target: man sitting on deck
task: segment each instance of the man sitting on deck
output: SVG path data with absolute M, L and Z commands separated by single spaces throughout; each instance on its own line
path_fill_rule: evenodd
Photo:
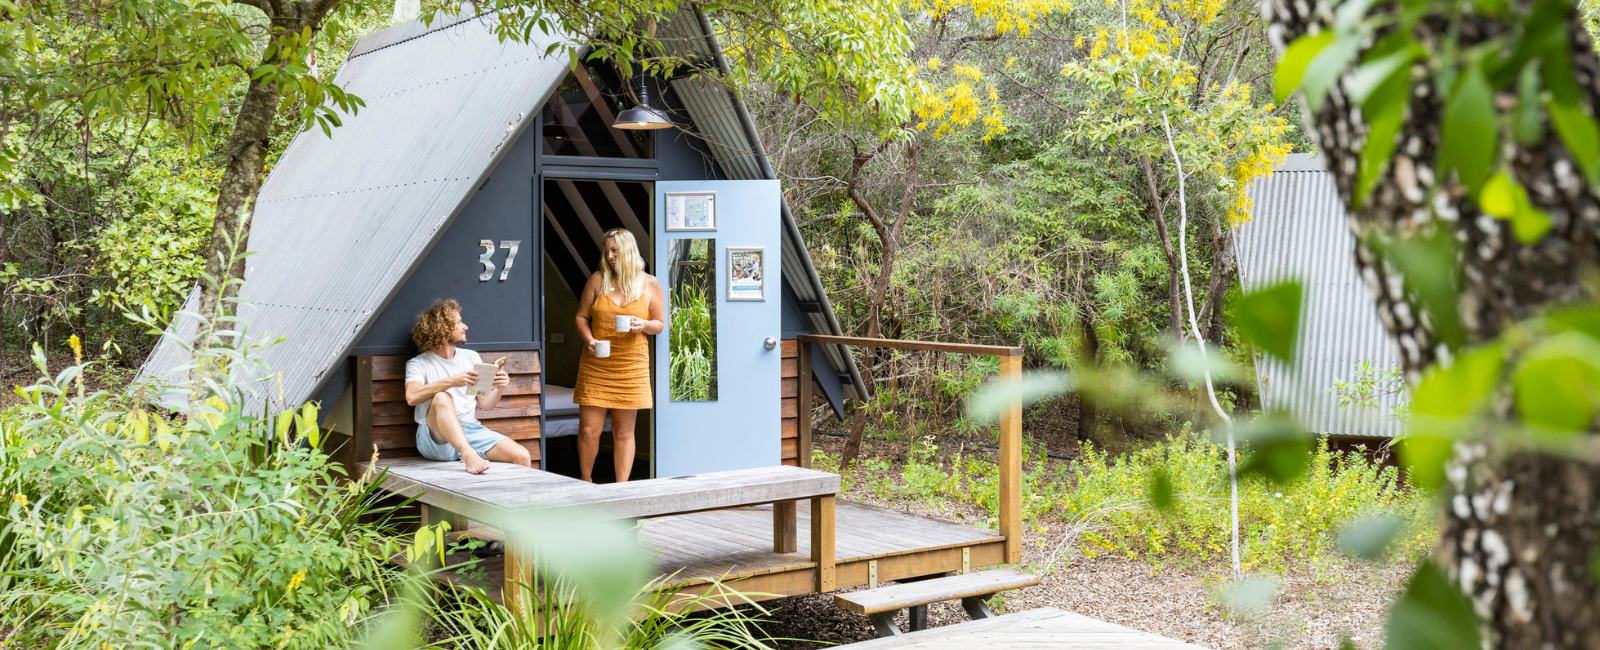
M 503 368 L 497 371 L 490 392 L 475 397 L 469 396 L 466 390 L 479 380 L 474 364 L 483 362 L 478 352 L 456 347 L 466 342 L 467 325 L 461 320 L 459 304 L 453 300 L 439 300 L 419 315 L 412 331 L 414 343 L 424 352 L 406 363 L 405 401 L 414 408 L 417 425 L 416 446 L 423 457 L 440 461 L 463 460 L 468 473 L 479 474 L 490 468 L 489 461 L 514 463 L 531 468 L 531 457 L 527 449 L 504 435 L 490 430 L 477 420 L 476 408 L 494 408 L 510 380 L 509 375 Z

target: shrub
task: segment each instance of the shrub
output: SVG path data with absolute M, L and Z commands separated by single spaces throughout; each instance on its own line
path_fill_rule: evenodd
M 1225 450 L 1198 434 L 1179 434 L 1160 443 L 1115 458 L 1087 444 L 1074 470 L 1076 485 L 1061 501 L 1063 517 L 1090 524 L 1080 538 L 1079 549 L 1088 554 L 1155 555 L 1187 554 L 1211 559 L 1228 556 L 1231 528 L 1228 504 L 1229 484 Z M 1242 477 L 1239 488 L 1242 562 L 1247 567 L 1280 567 L 1288 558 L 1312 559 L 1333 549 L 1339 528 L 1358 516 L 1385 509 L 1402 517 L 1409 527 L 1391 551 L 1395 560 L 1417 558 L 1433 545 L 1428 496 L 1403 487 L 1394 468 L 1382 466 L 1354 452 L 1332 453 L 1324 440 L 1313 450 L 1306 476 L 1290 485 L 1275 485 L 1258 476 Z M 1157 469 L 1167 472 L 1175 495 L 1170 508 L 1164 511 L 1149 504 L 1149 487 Z M 1241 467 L 1248 462 L 1249 450 L 1243 450 Z
M 195 404 L 187 421 L 171 421 L 105 391 L 76 397 L 69 385 L 84 368 L 77 366 L 18 391 L 26 400 L 0 419 L 0 483 L 7 491 L 0 554 L 10 581 L 0 598 L 0 624 L 19 645 L 64 647 L 321 648 L 353 641 L 376 606 L 385 601 L 393 572 L 384 562 L 396 547 L 374 530 L 356 523 L 370 493 L 362 482 L 340 485 L 326 455 L 317 448 L 314 407 L 272 415 L 245 412 L 238 385 L 224 379 Z M 249 366 L 249 352 L 212 347 L 223 366 Z M 33 362 L 44 372 L 44 356 L 36 349 Z

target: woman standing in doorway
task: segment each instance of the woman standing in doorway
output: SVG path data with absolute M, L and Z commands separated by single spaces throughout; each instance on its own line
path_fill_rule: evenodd
M 585 340 L 586 352 L 581 356 L 573 400 L 579 407 L 579 433 L 578 446 L 581 480 L 593 482 L 592 474 L 606 417 L 610 411 L 616 482 L 628 481 L 635 454 L 635 430 L 637 411 L 653 407 L 649 368 L 648 343 L 644 336 L 660 334 L 665 328 L 663 299 L 659 281 L 644 273 L 644 263 L 632 234 L 625 229 L 612 229 L 604 234 L 599 271 L 590 276 L 580 297 L 576 320 L 577 331 Z

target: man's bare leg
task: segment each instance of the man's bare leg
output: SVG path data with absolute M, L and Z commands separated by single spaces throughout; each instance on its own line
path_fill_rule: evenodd
M 579 435 L 577 444 L 580 466 L 580 478 L 585 481 L 593 482 L 592 471 L 598 454 L 600 439 L 602 432 L 607 409 L 602 407 L 583 405 L 579 405 Z
M 453 398 L 448 392 L 440 392 L 433 397 L 428 410 L 427 421 L 430 434 L 434 441 L 451 446 L 460 453 L 466 469 L 469 473 L 476 474 L 486 471 L 490 466 L 489 462 L 481 457 L 466 443 L 464 433 L 455 410 Z
M 514 440 L 506 439 L 499 442 L 486 453 L 485 457 L 490 461 L 512 463 L 531 468 L 531 456 L 529 450 Z
M 635 432 L 637 411 L 632 409 L 612 409 L 612 428 L 614 448 L 613 452 L 614 468 L 617 482 L 626 482 L 629 478 L 635 455 Z

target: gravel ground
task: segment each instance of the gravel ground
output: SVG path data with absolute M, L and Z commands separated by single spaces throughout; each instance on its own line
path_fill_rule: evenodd
M 1216 589 L 1227 582 L 1229 571 L 1225 563 L 1081 556 L 1071 549 L 1074 533 L 1061 522 L 1045 522 L 1027 531 L 1022 568 L 1042 577 L 1039 586 L 1004 594 L 990 605 L 1000 611 L 1017 611 L 1050 606 L 1213 649 L 1279 647 L 1299 649 L 1337 648 L 1347 635 L 1361 648 L 1380 648 L 1385 611 L 1408 577 L 1411 566 L 1369 564 L 1336 557 L 1321 558 L 1272 577 L 1281 583 L 1276 599 L 1258 610 L 1234 614 L 1217 602 Z M 770 602 L 771 622 L 762 629 L 777 639 L 782 650 L 802 650 L 871 639 L 875 636 L 867 618 L 834 607 L 828 595 L 809 595 Z M 875 477 L 857 476 L 847 498 L 911 512 L 982 525 L 988 515 L 964 504 L 878 500 L 867 486 Z M 968 620 L 956 602 L 930 605 L 929 626 L 947 625 Z M 867 444 L 863 455 L 899 463 L 905 451 L 897 444 L 873 441 Z M 836 455 L 842 446 L 841 439 L 820 439 L 819 446 Z

